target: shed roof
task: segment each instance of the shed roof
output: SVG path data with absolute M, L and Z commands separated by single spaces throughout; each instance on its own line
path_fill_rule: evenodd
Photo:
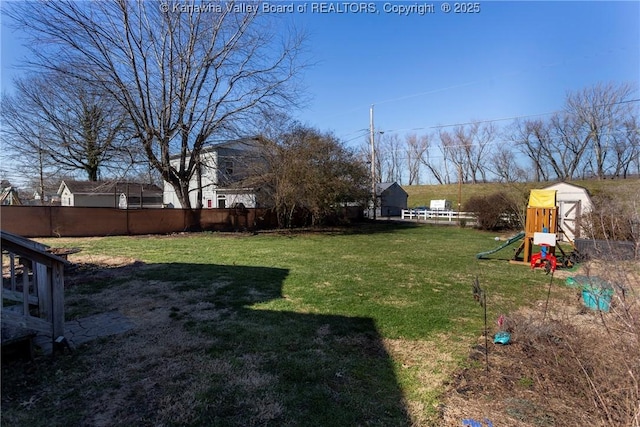
M 399 185 L 395 182 L 388 182 L 384 183 L 377 183 L 376 186 L 376 193 L 377 195 L 381 195 L 381 194 L 395 186 L 396 187 L 401 191 L 408 195 L 404 189 Z
M 547 186 L 542 189 L 553 189 L 557 190 L 562 189 L 569 189 L 573 190 L 577 192 L 585 192 L 586 194 L 590 194 L 589 193 L 588 189 L 582 186 L 577 185 L 566 182 L 559 182 Z
M 562 202 L 581 201 L 583 213 L 593 208 L 593 203 L 589 191 L 584 187 L 566 182 L 559 182 L 545 187 L 548 190 L 556 190 L 556 200 L 558 203 Z

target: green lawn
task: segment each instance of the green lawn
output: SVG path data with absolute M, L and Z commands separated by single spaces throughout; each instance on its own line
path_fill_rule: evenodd
M 150 264 L 159 264 L 163 267 L 145 275 L 172 280 L 197 282 L 201 279 L 193 265 L 216 265 L 236 281 L 243 279 L 234 267 L 257 267 L 261 269 L 250 274 L 268 275 L 271 270 L 286 270 L 278 293 L 273 292 L 272 298 L 252 305 L 254 309 L 337 315 L 371 317 L 385 338 L 424 339 L 452 328 L 464 335 L 477 334 L 480 310 L 471 297 L 471 281 L 477 274 L 488 293 L 499 295 L 502 307 L 493 307 L 498 311 L 513 308 L 508 302 L 519 304 L 532 290 L 531 286 L 540 283 L 543 277 L 519 266 L 513 266 L 502 260 L 475 260 L 475 254 L 498 245 L 493 239 L 497 234 L 446 226 L 381 225 L 375 228 L 339 231 L 330 233 L 272 234 L 239 237 L 226 234 L 208 233 L 179 238 L 153 237 L 113 237 L 98 239 L 40 239 L 50 246 L 73 246 L 83 248 L 83 254 L 94 254 L 133 257 Z M 515 245 L 489 257 L 496 259 L 509 257 Z M 264 281 L 274 281 L 270 276 Z M 259 277 L 250 277 L 253 282 Z
M 466 362 L 470 347 L 476 343 L 483 330 L 483 310 L 472 296 L 472 280 L 477 276 L 487 295 L 491 333 L 498 313 L 545 298 L 549 275 L 507 263 L 513 247 L 494 254 L 492 260 L 475 260 L 475 254 L 496 247 L 493 234 L 447 226 L 381 224 L 329 232 L 240 235 L 208 233 L 179 236 L 110 237 L 83 239 L 41 239 L 50 246 L 82 247 L 82 255 L 133 257 L 148 265 L 113 280 L 89 281 L 67 290 L 68 318 L 116 308 L 144 327 L 128 336 L 107 338 L 53 362 L 70 371 L 65 387 L 67 412 L 55 410 L 61 398 L 52 396 L 61 386 L 41 374 L 34 387 L 46 388 L 33 412 L 20 411 L 19 400 L 27 397 L 10 393 L 3 401 L 3 419 L 29 425 L 95 422 L 96 405 L 87 405 L 69 389 L 94 402 L 111 402 L 122 393 L 130 404 L 113 411 L 115 423 L 145 425 L 389 425 L 427 425 L 434 423 L 438 397 L 448 376 Z M 112 379 L 108 374 L 88 376 L 111 362 L 127 367 Z M 171 354 L 151 350 L 160 329 L 167 338 Z M 159 388 L 149 395 L 140 381 L 154 371 Z M 115 350 L 121 347 L 143 348 L 144 358 Z M 175 375 L 166 367 L 175 366 Z

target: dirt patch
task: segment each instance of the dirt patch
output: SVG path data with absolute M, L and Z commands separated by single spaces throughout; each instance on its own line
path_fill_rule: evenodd
M 97 255 L 89 255 L 75 254 L 69 256 L 70 265 L 65 268 L 65 288 L 69 288 L 76 285 L 99 281 L 103 281 L 117 279 L 117 280 L 129 278 L 133 273 L 146 265 L 142 261 L 127 257 L 121 257 Z
M 74 254 L 69 257 L 69 261 L 73 264 L 84 265 L 90 265 L 103 268 L 120 267 L 127 266 L 142 262 L 130 257 L 109 256 L 101 255 L 94 255 Z
M 482 335 L 469 354 L 468 366 L 453 375 L 442 400 L 441 417 L 443 426 L 459 426 L 462 420 L 474 420 L 482 425 L 535 426 L 583 425 L 600 426 L 638 426 L 640 422 L 640 390 L 636 381 L 640 372 L 640 361 L 637 357 L 640 349 L 640 313 L 639 300 L 640 284 L 637 265 L 589 263 L 573 274 L 597 275 L 613 285 L 615 292 L 608 312 L 596 311 L 586 308 L 582 298 L 582 288 L 565 288 L 560 297 L 549 301 L 538 301 L 533 308 L 524 308 L 508 315 L 503 328 L 512 334 L 509 345 L 493 344 L 493 337 L 497 330 L 497 324 L 491 327 L 488 348 Z M 488 354 L 488 366 L 484 357 Z

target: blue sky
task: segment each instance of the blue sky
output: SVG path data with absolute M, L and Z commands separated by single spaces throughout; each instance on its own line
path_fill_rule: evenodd
M 306 73 L 306 82 L 313 98 L 299 117 L 303 122 L 334 133 L 353 144 L 361 144 L 369 124 L 369 108 L 374 103 L 375 129 L 401 134 L 430 132 L 434 126 L 539 114 L 561 109 L 567 91 L 574 91 L 601 82 L 640 82 L 640 2 L 548 2 L 480 1 L 480 12 L 475 14 L 445 14 L 440 9 L 442 2 L 433 2 L 435 13 L 422 16 L 402 16 L 382 12 L 383 2 L 376 3 L 379 14 L 299 14 L 292 18 L 309 31 L 311 52 L 318 64 Z M 421 2 L 394 2 L 407 5 L 425 4 Z
M 310 13 L 313 2 L 298 2 L 293 5 L 308 4 L 308 13 L 292 13 L 285 17 L 309 33 L 308 48 L 314 66 L 305 72 L 304 80 L 310 99 L 305 108 L 295 114 L 302 122 L 336 134 L 353 145 L 361 144 L 369 126 L 369 107 L 375 104 L 375 129 L 402 135 L 410 132 L 427 133 L 435 126 L 545 113 L 561 109 L 566 93 L 601 82 L 638 82 L 640 78 L 640 2 L 554 1 L 517 2 L 511 1 L 481 1 L 479 14 L 442 13 L 442 2 L 392 2 L 404 5 L 433 5 L 433 14 L 404 16 L 384 12 L 385 2 L 375 2 L 376 13 Z M 3 21 L 1 31 L 1 81 L 3 90 L 11 90 L 11 79 L 19 72 L 14 68 L 26 52 L 20 45 L 19 35 Z M 366 2 L 333 2 L 338 6 L 349 8 Z

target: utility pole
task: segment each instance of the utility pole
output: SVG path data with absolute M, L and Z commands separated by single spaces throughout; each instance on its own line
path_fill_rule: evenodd
M 458 226 L 462 225 L 461 224 L 460 214 L 461 210 L 461 204 L 462 184 L 462 169 L 460 164 L 458 164 Z
M 374 106 L 372 103 L 370 110 L 370 131 L 371 153 L 371 165 L 372 195 L 373 217 L 374 221 L 376 218 L 376 192 L 375 153 L 375 144 L 374 139 L 375 135 L 374 130 Z

